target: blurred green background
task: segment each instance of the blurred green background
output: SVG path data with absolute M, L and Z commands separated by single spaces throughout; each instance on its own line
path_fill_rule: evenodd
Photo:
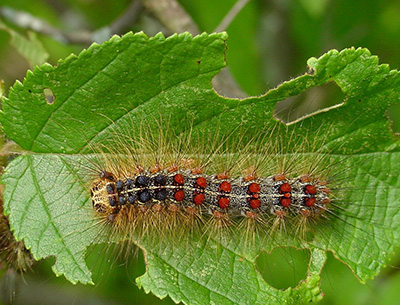
M 388 63 L 393 70 L 400 66 L 400 1 L 349 0 L 250 0 L 235 17 L 226 29 L 229 35 L 227 58 L 231 74 L 243 92 L 248 95 L 260 95 L 281 83 L 306 72 L 306 60 L 311 57 L 317 57 L 333 48 L 340 50 L 349 47 L 365 47 L 380 58 L 380 63 Z M 107 0 L 0 0 L 0 77 L 5 83 L 5 92 L 17 80 L 21 80 L 32 66 L 45 60 L 53 64 L 72 53 L 78 53 L 94 40 L 100 42 L 108 39 L 116 28 L 119 35 L 129 31 L 143 31 L 150 36 L 160 31 L 168 35 L 173 31 L 145 1 Z M 22 278 L 9 271 L 2 279 L 2 289 L 14 291 L 15 295 L 8 296 L 2 291 L 2 302 L 7 305 L 12 298 L 15 304 L 173 304 L 170 299 L 160 300 L 139 290 L 134 283 L 134 279 L 145 271 L 142 253 L 138 250 L 137 259 L 122 259 L 112 263 L 108 258 L 97 261 L 102 251 L 100 246 L 90 250 L 89 260 L 98 283 L 93 287 L 69 284 L 62 278 L 56 278 L 51 271 L 52 259 L 37 264 L 34 269 Z M 379 277 L 365 285 L 360 284 L 348 268 L 330 255 L 322 276 L 322 289 L 326 296 L 320 304 L 400 304 L 400 275 L 397 266 L 400 256 L 394 258 L 391 264 Z M 258 260 L 258 268 L 270 285 L 283 289 L 295 285 L 305 276 L 309 253 L 292 249 L 278 249 L 270 255 L 263 253 Z M 197 25 L 200 31 L 213 32 L 236 2 L 236 0 L 180 0 L 179 2 Z M 287 102 L 294 102 L 308 110 L 343 102 L 344 96 L 336 86 L 327 86 L 300 96 Z M 32 22 L 21 23 L 21 12 L 30 13 L 24 19 Z M 124 16 L 125 23 L 121 26 L 114 22 Z M 400 111 L 398 107 L 389 113 L 393 118 Z

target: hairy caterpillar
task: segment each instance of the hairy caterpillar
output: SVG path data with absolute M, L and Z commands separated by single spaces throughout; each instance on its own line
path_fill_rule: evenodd
M 97 159 L 92 160 L 93 172 L 97 176 L 90 186 L 92 206 L 97 215 L 118 234 L 127 235 L 135 234 L 140 237 L 149 233 L 170 238 L 182 236 L 196 228 L 201 235 L 211 231 L 211 235 L 218 232 L 219 237 L 243 230 L 251 240 L 255 240 L 256 228 L 263 238 L 276 232 L 296 235 L 300 241 L 310 229 L 310 224 L 328 218 L 338 203 L 331 202 L 334 197 L 330 192 L 334 184 L 327 185 L 329 180 L 329 172 L 324 166 L 326 154 L 314 152 L 309 156 L 300 156 L 301 149 L 309 150 L 313 148 L 297 147 L 297 152 L 291 156 L 275 151 L 282 143 L 272 144 L 274 133 L 268 134 L 252 145 L 253 140 L 245 140 L 238 130 L 233 131 L 234 137 L 222 138 L 206 136 L 200 137 L 210 139 L 211 145 L 198 145 L 202 140 L 194 138 L 191 133 L 183 139 L 176 139 L 161 129 L 157 135 L 150 135 L 143 133 L 133 141 L 131 136 L 124 140 L 115 133 L 115 139 L 99 153 Z
M 351 246 L 353 252 L 362 255 L 378 266 L 383 262 L 381 258 L 374 258 L 373 252 L 364 252 L 361 242 L 369 247 L 368 240 L 374 234 L 364 226 L 370 217 L 369 223 L 381 230 L 389 229 L 385 223 L 379 224 L 376 219 L 384 219 L 374 213 L 383 209 L 379 205 L 373 206 L 358 201 L 360 195 L 369 196 L 369 190 L 358 190 L 351 186 L 357 180 L 365 177 L 354 175 L 354 164 L 345 156 L 336 156 L 323 151 L 327 143 L 322 132 L 316 133 L 316 140 L 305 141 L 295 136 L 302 133 L 300 128 L 286 131 L 286 127 L 277 127 L 268 132 L 246 138 L 247 130 L 232 129 L 231 135 L 226 137 L 206 132 L 197 134 L 190 130 L 187 134 L 176 134 L 171 127 L 156 120 L 157 128 L 150 132 L 144 126 L 151 125 L 146 122 L 142 126 L 129 124 L 126 130 L 115 130 L 107 141 L 91 148 L 92 152 L 77 162 L 73 161 L 74 157 L 63 156 L 44 163 L 42 156 L 34 157 L 32 161 L 38 169 L 44 166 L 42 172 L 52 177 L 39 177 L 50 206 L 59 205 L 59 216 L 53 219 L 59 219 L 65 215 L 70 233 L 65 238 L 69 238 L 78 233 L 75 225 L 80 224 L 83 232 L 94 231 L 92 243 L 105 242 L 127 242 L 128 249 L 119 250 L 129 255 L 132 243 L 138 244 L 157 253 L 171 251 L 173 256 L 180 257 L 183 248 L 186 255 L 193 256 L 200 247 L 209 252 L 209 258 L 217 257 L 221 247 L 236 251 L 239 256 L 251 257 L 263 249 L 268 251 L 278 246 L 293 246 L 303 248 L 316 245 L 333 249 L 340 254 L 341 249 Z M 221 184 L 225 181 L 236 186 L 232 181 L 241 181 L 246 190 L 246 203 L 250 205 L 247 198 L 254 199 L 253 192 L 247 193 L 252 183 L 263 184 L 257 181 L 267 181 L 271 190 L 266 193 L 275 195 L 276 204 L 272 203 L 255 217 L 246 217 L 246 211 L 252 212 L 248 206 L 224 215 L 221 210 L 209 214 L 206 208 L 194 214 L 184 214 L 192 202 L 161 202 L 155 204 L 125 203 L 130 210 L 121 210 L 116 213 L 110 202 L 110 196 L 116 196 L 107 192 L 107 185 L 116 190 L 117 181 L 135 180 L 141 175 L 154 180 L 161 173 L 172 181 L 179 170 L 185 181 L 195 172 L 209 183 Z M 72 186 L 64 178 L 77 171 L 84 172 L 78 175 L 84 197 L 80 207 L 78 199 L 82 197 L 68 191 Z M 280 190 L 285 181 L 296 186 L 295 201 L 285 209 L 281 201 L 288 191 Z M 307 185 L 315 186 L 318 203 L 308 209 L 303 199 L 313 197 Z M 368 157 L 357 163 L 360 169 L 374 161 Z M 149 190 L 154 197 L 156 188 L 153 181 L 153 190 L 136 187 L 136 192 Z M 58 164 L 67 164 L 61 176 L 57 169 Z M 233 178 L 216 179 L 218 172 Z M 352 244 L 353 230 L 360 244 Z M 210 191 L 214 201 L 218 204 L 216 192 Z M 172 184 L 170 192 L 180 189 Z M 65 201 L 57 198 L 65 192 Z M 126 200 L 133 193 L 125 191 Z M 387 243 L 384 238 L 379 237 L 378 242 Z M 187 189 L 192 195 L 195 190 L 191 187 Z M 100 184 L 103 188 L 94 191 Z M 62 186 L 64 191 L 55 188 Z M 94 193 L 90 199 L 91 188 Z M 102 191 L 103 197 L 97 197 Z M 303 132 L 305 138 L 311 139 Z
M 29 75 L 23 85 L 18 84 L 4 104 L 3 124 L 7 132 L 34 153 L 21 156 L 10 165 L 2 182 L 7 182 L 5 207 L 18 238 L 23 238 L 36 257 L 57 256 L 53 270 L 59 275 L 63 274 L 73 282 L 91 283 L 91 275 L 84 261 L 87 247 L 100 242 L 137 244 L 145 250 L 148 271 L 138 282 L 161 298 L 169 294 L 175 301 L 187 301 L 188 290 L 197 292 L 190 301 L 194 303 L 209 293 L 216 304 L 223 297 L 252 304 L 252 296 L 260 296 L 259 303 L 274 295 L 276 304 L 282 304 L 283 295 L 300 293 L 300 288 L 282 292 L 270 288 L 256 272 L 254 261 L 259 252 L 279 246 L 291 246 L 310 249 L 312 256 L 309 269 L 314 285 L 323 265 L 322 253 L 329 251 L 348 264 L 362 280 L 376 275 L 399 240 L 396 197 L 398 168 L 385 166 L 396 162 L 396 151 L 383 112 L 386 106 L 379 97 L 379 107 L 374 107 L 375 97 L 365 98 L 367 84 L 372 71 L 354 77 L 344 65 L 327 65 L 325 60 L 337 60 L 338 56 L 355 56 L 342 62 L 352 64 L 355 58 L 370 60 L 365 52 L 331 52 L 323 58 L 310 60 L 311 73 L 289 82 L 263 96 L 239 101 L 218 96 L 207 84 L 223 64 L 210 66 L 202 56 L 199 47 L 179 43 L 184 53 L 196 49 L 196 56 L 183 59 L 187 65 L 175 64 L 175 56 L 160 54 L 161 65 L 139 65 L 141 54 L 154 55 L 154 48 L 146 45 L 148 39 L 139 35 L 125 40 L 114 39 L 114 43 L 125 42 L 128 50 L 145 50 L 139 53 L 120 53 L 94 74 L 87 67 L 98 60 L 98 50 L 110 46 L 92 47 L 80 57 L 68 59 L 57 68 L 47 66 Z M 281 128 L 271 119 L 274 102 L 332 80 L 336 81 L 350 100 L 343 106 L 304 120 L 303 128 Z M 17 101 L 46 114 L 39 125 L 36 121 L 25 125 L 26 113 L 15 105 Z M 90 72 L 72 85 L 65 72 L 74 60 L 85 63 L 78 67 L 81 73 Z M 141 123 L 157 112 L 166 117 L 171 116 L 169 129 L 158 122 Z M 51 105 L 43 101 L 43 91 L 50 87 L 56 98 Z M 185 119 L 184 111 L 194 114 L 193 129 Z M 203 193 L 196 201 L 203 206 L 191 214 L 186 212 Z M 133 205 L 121 205 L 131 197 L 142 197 L 143 204 L 134 198 Z M 183 293 L 175 289 L 182 277 L 186 279 Z M 255 217 L 251 217 L 251 199 L 254 207 L 263 207 Z M 159 132 L 172 129 L 175 141 Z M 160 173 L 167 181 L 164 186 L 154 180 Z M 73 123 L 65 121 L 68 108 L 72 111 Z M 124 74 L 114 66 L 117 62 L 128 68 Z M 197 133 L 202 130 L 216 135 L 201 138 Z M 163 48 L 164 39 L 158 36 L 153 42 Z M 335 121 L 330 128 L 322 128 L 332 117 Z M 113 126 L 124 126 L 130 131 L 112 130 Z M 137 184 L 132 192 L 129 188 L 128 178 Z M 30 131 L 14 128 L 15 121 Z M 239 132 L 234 128 L 242 122 L 244 132 Z M 216 46 L 223 51 L 225 42 L 219 41 Z M 314 207 L 308 207 L 305 202 L 314 199 Z M 171 77 L 170 67 L 178 68 Z M 89 173 L 81 173 L 80 168 L 89 169 Z M 121 86 L 107 81 L 116 79 Z M 124 185 L 117 191 L 118 180 Z M 236 197 L 231 194 L 233 188 L 238 192 Z M 359 117 L 357 124 L 348 123 Z M 15 206 L 13 202 L 27 202 Z M 310 293 L 304 288 L 301 293 Z

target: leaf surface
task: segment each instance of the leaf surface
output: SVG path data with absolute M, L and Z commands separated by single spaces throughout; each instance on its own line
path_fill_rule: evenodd
M 247 130 L 249 137 L 275 129 L 274 137 L 284 139 L 287 131 L 272 117 L 276 102 L 301 93 L 310 88 L 334 81 L 346 96 L 346 101 L 339 107 L 318 113 L 288 128 L 297 139 L 305 138 L 319 147 L 346 177 L 341 186 L 347 204 L 345 213 L 330 215 L 328 224 L 319 228 L 307 247 L 312 253 L 307 277 L 299 286 L 282 291 L 271 287 L 256 270 L 256 253 L 242 253 L 237 242 L 219 242 L 212 240 L 205 246 L 195 239 L 181 245 L 154 246 L 154 241 L 144 239 L 139 245 L 144 249 L 148 264 L 146 273 L 137 279 L 138 285 L 160 297 L 170 296 L 174 301 L 190 304 L 283 304 L 305 303 L 320 300 L 319 275 L 326 259 L 325 250 L 329 250 L 349 266 L 362 281 L 376 276 L 399 241 L 399 141 L 390 131 L 386 110 L 398 101 L 400 79 L 398 71 L 390 71 L 388 65 L 379 65 L 378 60 L 365 49 L 332 50 L 317 59 L 312 57 L 308 62 L 310 72 L 287 82 L 261 96 L 240 100 L 223 98 L 212 89 L 211 80 L 225 65 L 226 34 L 203 34 L 193 38 L 187 34 L 175 35 L 166 39 L 161 35 L 150 38 L 141 33 L 122 36 L 114 37 L 100 46 L 95 44 L 77 56 L 72 55 L 54 67 L 46 64 L 28 72 L 25 80 L 14 85 L 7 98 L 3 97 L 2 126 L 9 137 L 30 152 L 11 162 L 2 178 L 5 185 L 5 209 L 17 239 L 23 239 L 37 259 L 55 255 L 56 262 L 53 268 L 57 276 L 62 274 L 72 282 L 91 283 L 91 273 L 84 261 L 86 248 L 95 243 L 106 242 L 108 235 L 96 223 L 91 206 L 89 192 L 79 165 L 85 163 L 91 146 L 106 141 L 115 130 L 130 130 L 146 121 L 150 132 L 160 128 L 150 119 L 166 119 L 178 134 L 208 130 L 228 135 L 238 124 Z M 274 243 L 257 245 L 258 249 L 270 250 L 277 246 L 292 244 L 279 239 Z M 54 103 L 47 103 L 43 89 L 50 89 L 55 98 Z
M 42 64 L 49 58 L 49 55 L 38 38 L 34 32 L 28 32 L 28 38 L 26 38 L 20 34 L 16 31 L 12 29 L 2 22 L 0 22 L 0 30 L 4 30 L 4 31 L 8 32 L 11 37 L 11 43 L 16 49 L 29 63 L 31 67 Z

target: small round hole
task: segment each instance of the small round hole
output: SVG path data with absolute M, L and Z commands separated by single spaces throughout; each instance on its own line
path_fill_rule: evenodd
M 47 104 L 52 105 L 50 104 L 54 104 L 55 100 L 55 95 L 54 95 L 52 90 L 49 88 L 45 88 L 44 90 L 43 88 L 43 93 L 46 100 Z

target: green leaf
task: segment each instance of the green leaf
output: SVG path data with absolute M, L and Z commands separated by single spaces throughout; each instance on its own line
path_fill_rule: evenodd
M 2 125 L 7 135 L 31 153 L 19 157 L 8 166 L 1 180 L 6 186 L 4 194 L 5 208 L 16 237 L 23 240 L 37 259 L 55 255 L 56 262 L 53 268 L 57 275 L 63 274 L 72 282 L 91 283 L 91 274 L 84 261 L 86 248 L 93 244 L 107 241 L 108 235 L 95 222 L 81 164 L 88 162 L 86 152 L 96 143 L 103 143 L 116 130 L 129 130 L 132 125 L 155 118 L 168 121 L 178 135 L 192 129 L 194 133 L 204 130 L 227 134 L 236 126 L 241 125 L 251 137 L 265 131 L 275 130 L 274 138 L 285 139 L 286 131 L 272 116 L 276 102 L 301 93 L 310 88 L 334 81 L 347 97 L 344 104 L 317 114 L 289 127 L 292 135 L 321 147 L 332 164 L 338 164 L 338 170 L 347 172 L 341 186 L 346 203 L 346 213 L 332 215 L 325 226 L 321 225 L 307 244 L 299 243 L 295 236 L 265 244 L 256 244 L 254 251 L 242 253 L 240 241 L 210 239 L 206 245 L 195 238 L 182 244 L 164 243 L 146 238 L 140 241 L 148 262 L 147 272 L 136 281 L 146 291 L 161 297 L 170 296 L 174 301 L 195 304 L 283 304 L 307 303 L 320 300 L 319 275 L 326 259 L 325 250 L 329 250 L 349 266 L 362 281 L 375 276 L 383 266 L 399 241 L 399 160 L 399 142 L 390 131 L 385 111 L 399 99 L 400 78 L 398 71 L 390 71 L 388 65 L 378 65 L 378 60 L 365 49 L 332 50 L 317 59 L 307 61 L 311 72 L 287 82 L 259 97 L 241 100 L 221 98 L 211 87 L 211 80 L 225 65 L 224 57 L 226 34 L 203 34 L 193 38 L 188 34 L 175 35 L 166 39 L 161 35 L 150 38 L 141 33 L 115 37 L 100 46 L 95 44 L 77 56 L 72 55 L 55 67 L 43 65 L 28 73 L 23 83 L 17 82 L 3 100 Z M 268 251 L 280 245 L 293 245 L 309 249 L 312 253 L 307 278 L 296 287 L 282 291 L 269 285 L 256 270 L 255 259 L 262 248 Z M 56 98 L 49 104 L 44 93 L 49 88 Z M 149 132 L 159 127 L 148 124 Z M 189 114 L 193 121 L 187 120 Z
M 25 37 L 9 27 L 1 21 L 0 23 L 0 29 L 6 31 L 10 34 L 11 38 L 11 43 L 16 49 L 28 62 L 31 67 L 42 64 L 48 59 L 49 55 L 43 46 L 41 42 L 37 39 L 37 35 L 33 32 L 28 32 L 28 38 Z

